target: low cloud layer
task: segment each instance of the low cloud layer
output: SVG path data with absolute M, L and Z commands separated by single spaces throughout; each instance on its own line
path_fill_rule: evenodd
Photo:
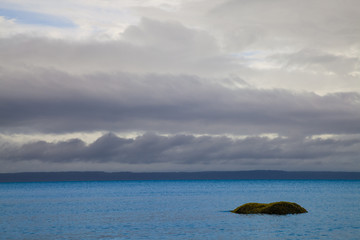
M 119 137 L 114 134 L 110 133 L 104 135 L 91 144 L 87 145 L 79 139 L 57 142 L 50 142 L 40 141 L 22 144 L 1 144 L 0 151 L 4 166 L 13 162 L 40 161 L 48 164 L 55 163 L 72 163 L 76 162 L 91 163 L 117 163 L 143 166 L 162 163 L 166 164 L 199 165 L 222 165 L 231 170 L 250 168 L 270 169 L 283 168 L 291 170 L 300 169 L 354 170 L 350 167 L 360 167 L 357 162 L 360 151 L 360 143 L 359 139 L 326 140 L 318 138 L 314 139 L 294 138 L 281 138 L 249 137 L 242 139 L 233 139 L 223 136 L 200 136 L 184 135 L 162 136 L 155 134 L 145 134 L 133 139 Z

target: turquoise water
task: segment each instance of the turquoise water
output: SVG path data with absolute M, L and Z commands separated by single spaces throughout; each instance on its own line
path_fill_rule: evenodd
M 263 180 L 223 180 L 211 181 L 130 181 L 84 182 L 24 183 L 0 183 L 0 239 L 360 239 L 360 181 Z M 310 212 L 305 214 L 280 216 L 264 215 L 239 215 L 228 211 L 246 202 L 271 202 L 280 200 L 297 202 Z

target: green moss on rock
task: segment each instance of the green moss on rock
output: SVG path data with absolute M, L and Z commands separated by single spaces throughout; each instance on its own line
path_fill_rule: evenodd
M 267 204 L 261 203 L 247 203 L 238 207 L 235 209 L 230 212 L 241 214 L 272 214 L 279 215 L 294 214 L 305 213 L 308 211 L 296 203 L 280 201 L 282 202 L 276 202 Z

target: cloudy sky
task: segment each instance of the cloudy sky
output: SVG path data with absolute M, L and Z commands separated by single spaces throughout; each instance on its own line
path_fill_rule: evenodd
M 187 171 L 272 169 L 281 170 L 307 170 L 360 171 L 360 2 L 356 0 L 115 0 L 46 0 L 0 0 L 0 172 L 45 171 Z

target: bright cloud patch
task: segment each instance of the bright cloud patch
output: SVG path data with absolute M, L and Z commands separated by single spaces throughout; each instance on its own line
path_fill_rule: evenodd
M 28 24 L 41 25 L 57 27 L 64 28 L 75 27 L 75 25 L 69 20 L 63 17 L 55 16 L 42 13 L 19 10 L 7 9 L 0 8 L 0 16 L 2 16 L 8 19 L 14 20 L 16 22 L 20 24 Z

